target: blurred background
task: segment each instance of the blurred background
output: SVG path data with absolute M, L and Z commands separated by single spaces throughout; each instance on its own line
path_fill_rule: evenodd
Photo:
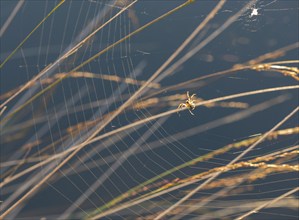
M 159 117 L 160 113 L 175 109 L 188 98 L 185 93 L 196 94 L 195 103 L 235 94 L 263 89 L 298 85 L 298 16 L 298 1 L 289 0 L 227 1 L 215 15 L 162 73 L 152 82 L 120 114 L 112 118 L 113 114 L 143 85 L 212 11 L 220 1 L 194 1 L 130 37 L 127 35 L 186 1 L 175 1 L 88 0 L 82 1 L 2 1 L 1 3 L 1 104 L 5 103 L 1 118 L 1 210 L 2 214 L 44 178 L 73 151 L 69 150 L 93 136 L 100 137 L 97 141 L 88 144 L 5 217 L 11 219 L 83 219 L 122 205 L 133 204 L 100 217 L 104 219 L 151 219 L 178 201 L 204 181 L 205 176 L 226 165 L 298 106 L 298 89 L 293 89 L 259 94 L 200 105 L 193 110 L 194 116 L 187 110 Z M 247 154 L 241 160 L 262 165 L 231 168 L 170 213 L 164 219 L 173 219 L 233 219 L 293 189 L 298 186 L 298 113 L 288 120 L 264 141 Z M 249 217 L 253 219 L 296 219 L 298 215 L 298 192 Z M 62 57 L 101 25 L 102 28 L 67 56 Z M 215 198 L 206 204 L 197 205 L 226 188 L 232 187 L 226 194 Z M 175 65 L 196 47 L 201 47 L 191 57 L 181 64 Z M 272 62 L 277 66 L 257 69 L 254 64 Z M 4 102 L 24 87 L 28 87 L 7 103 Z M 270 160 L 258 159 L 271 154 L 280 155 Z M 91 57 L 109 47 L 101 56 Z M 111 46 L 117 41 L 124 38 L 124 42 Z M 154 196 L 143 201 L 137 201 L 148 196 Z M 226 70 L 223 74 L 211 75 Z M 39 73 L 44 73 L 32 82 Z M 56 79 L 61 81 L 53 86 Z M 270 168 L 266 164 L 276 164 Z

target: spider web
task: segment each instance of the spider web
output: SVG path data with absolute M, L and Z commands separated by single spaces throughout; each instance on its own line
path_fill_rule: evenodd
M 145 25 L 185 2 L 135 1 L 89 1 L 1 1 L 1 8 L 1 44 L 1 215 L 8 219 L 28 218 L 33 219 L 80 219 L 88 217 L 114 219 L 161 219 L 195 219 L 236 218 L 254 209 L 253 218 L 296 219 L 298 206 L 298 117 L 295 111 L 286 122 L 270 133 L 266 133 L 298 106 L 298 36 L 284 33 L 298 33 L 298 5 L 292 1 L 227 1 L 220 7 L 221 2 L 198 1 L 185 7 L 139 31 Z M 153 80 L 148 81 L 200 24 L 205 22 L 212 13 L 211 18 L 170 63 Z M 196 94 L 194 116 L 185 109 L 177 109 L 180 103 L 186 103 L 186 91 Z M 261 138 L 265 139 L 233 164 L 228 164 Z M 266 22 L 256 24 L 255 32 L 248 32 L 247 21 L 256 22 L 252 19 L 261 19 Z M 251 16 L 253 8 L 261 9 L 257 17 Z M 219 176 L 209 183 L 204 182 L 218 172 Z M 255 95 L 247 95 L 247 91 L 255 91 Z M 24 44 L 14 51 L 24 39 Z M 203 189 L 195 191 L 202 184 Z

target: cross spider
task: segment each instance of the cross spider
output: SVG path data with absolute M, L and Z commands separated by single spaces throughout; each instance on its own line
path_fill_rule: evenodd
M 193 99 L 196 94 L 192 94 L 191 98 L 189 95 L 189 91 L 187 91 L 187 96 L 188 100 L 187 98 L 186 103 L 180 103 L 178 107 L 178 109 L 185 108 L 187 108 L 192 115 L 194 115 L 192 111 L 193 110 L 195 109 L 195 105 L 194 101 L 196 100 Z

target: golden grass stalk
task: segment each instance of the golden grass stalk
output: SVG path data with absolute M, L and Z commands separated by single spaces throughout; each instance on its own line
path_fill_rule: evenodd
M 183 111 L 185 109 L 175 109 L 155 115 L 139 121 L 134 122 L 130 124 L 119 128 L 101 135 L 97 137 L 94 137 L 91 139 L 78 145 L 76 145 L 68 149 L 61 153 L 59 153 L 42 162 L 32 166 L 24 171 L 23 171 L 17 175 L 10 179 L 12 180 L 16 179 L 25 174 L 30 172 L 51 161 L 57 158 L 63 157 L 67 155 L 72 152 L 81 150 L 82 149 L 89 144 L 91 144 L 98 141 L 108 137 L 131 128 L 148 122 L 168 115 L 173 114 L 179 111 Z M 197 103 L 196 106 L 199 106 L 211 103 L 242 97 L 259 94 L 278 91 L 297 89 L 299 89 L 299 86 L 287 86 L 283 87 L 279 87 L 266 89 L 258 90 L 231 95 L 217 98 L 204 101 L 200 103 Z M 7 183 L 2 182 L 1 184 L 0 182 L 0 187 Z
M 0 69 L 3 68 L 3 67 L 8 60 L 19 50 L 30 37 L 48 18 L 66 1 L 64 0 L 60 0 L 60 2 L 47 14 L 33 30 L 27 35 L 24 39 L 12 52 L 0 65 Z M 0 107 L 1 109 L 2 107 L 2 106 Z
M 296 67 L 289 67 L 287 66 L 275 65 L 260 64 L 252 67 L 253 70 L 262 71 L 273 71 L 281 73 L 286 76 L 289 76 L 293 78 L 298 81 L 299 81 L 299 69 Z
M 69 78 L 84 78 L 95 79 L 99 79 L 120 83 L 125 83 L 127 84 L 140 86 L 144 84 L 145 82 L 146 81 L 141 81 L 130 78 L 122 78 L 116 75 L 96 74 L 97 73 L 85 72 L 72 72 L 70 73 L 58 73 L 53 76 L 55 77 L 46 78 L 48 79 L 43 79 L 38 82 L 34 82 L 26 87 L 26 89 L 28 89 L 38 84 L 43 85 L 48 85 L 52 83 L 58 79 L 65 78 L 67 74 Z M 26 85 L 22 85 L 18 87 L 20 88 L 16 88 L 0 96 L 0 100 L 8 98 L 17 92 L 23 87 Z M 150 83 L 148 87 L 151 88 L 158 89 L 160 88 L 160 84 L 156 83 Z
M 121 112 L 136 99 L 141 91 L 151 83 L 154 78 L 159 75 L 159 70 L 146 82 L 146 83 L 142 85 L 140 89 L 120 107 L 113 113 L 109 119 L 104 122 L 96 129 L 94 133 L 89 136 L 82 144 L 58 165 L 38 183 L 30 190 L 11 206 L 2 214 L 1 213 L 0 219 L 3 219 L 34 192 L 38 189 L 55 173 L 65 164 L 72 158 L 92 139 L 109 123 Z M 120 40 L 109 46 L 105 49 L 90 58 L 71 71 L 69 72 L 74 72 L 87 64 L 107 51 L 119 44 L 153 24 L 159 21 L 182 8 L 191 3 L 191 1 L 188 1 L 182 4 L 150 22 L 138 29 L 129 34 L 125 37 Z M 17 109 L 11 114 L 5 119 L 9 118 L 19 111 L 25 106 L 30 103 L 42 94 L 50 89 L 54 86 L 63 80 L 63 77 L 53 83 L 49 86 L 34 96 L 30 99 L 23 105 Z M 184 47 L 182 46 L 172 55 L 168 62 L 176 57 L 176 56 Z M 159 69 L 163 69 L 165 64 Z
M 73 54 L 94 36 L 97 32 L 101 30 L 124 12 L 130 7 L 135 4 L 138 0 L 135 0 L 132 2 L 117 13 L 111 18 L 95 30 L 81 41 L 69 50 L 62 56 L 57 60 L 54 63 L 50 64 L 27 83 L 17 92 L 3 103 L 0 106 L 0 110 L 4 106 L 6 105 L 18 95 L 29 87 L 33 84 L 47 72 L 61 62 Z M 50 85 L 47 90 L 43 92 L 40 92 L 40 95 L 47 91 L 51 89 Z M 23 108 L 22 105 L 21 108 L 18 109 L 20 110 Z M 39 95 L 35 97 L 39 97 Z M 35 100 L 35 98 L 31 100 Z M 31 101 L 27 103 L 29 104 Z
M 202 175 L 199 179 L 190 179 L 187 181 L 182 182 L 181 184 L 176 184 L 181 181 L 181 180 L 177 179 L 173 181 L 175 184 L 169 185 L 161 190 L 161 188 L 149 193 L 139 197 L 137 199 L 131 200 L 125 203 L 111 209 L 106 210 L 96 215 L 92 215 L 91 219 L 98 219 L 102 217 L 106 216 L 119 211 L 123 209 L 131 207 L 131 206 L 139 204 L 146 201 L 157 197 L 170 192 L 196 183 L 202 180 L 207 179 L 214 176 L 212 175 L 215 173 L 207 173 L 210 171 L 206 171 L 206 175 Z M 291 155 L 297 155 L 298 153 L 299 152 L 295 151 L 291 154 L 284 154 L 288 149 L 273 153 L 268 156 L 272 158 L 275 156 L 278 158 L 284 158 Z M 267 172 L 264 171 L 264 176 L 273 172 L 276 172 L 275 168 L 267 168 Z M 225 169 L 226 166 L 222 166 L 218 169 Z M 202 187 L 204 188 L 208 187 L 211 183 L 204 186 Z M 279 170 L 286 171 L 285 169 L 280 167 Z M 291 168 L 292 172 L 293 170 L 298 168 L 299 167 Z M 260 161 L 264 160 L 261 156 L 259 161 Z M 298 145 L 294 147 L 290 148 L 291 149 L 295 148 L 295 147 L 298 148 Z M 263 158 L 267 160 L 267 155 Z M 236 169 L 239 166 L 235 166 Z M 251 163 L 249 162 L 248 166 Z M 233 166 L 230 167 L 233 168 Z M 244 161 L 247 162 L 249 161 Z
M 155 219 L 156 220 L 160 219 L 166 215 L 172 210 L 184 202 L 188 199 L 192 197 L 196 192 L 202 189 L 202 187 L 203 187 L 208 184 L 216 178 L 222 173 L 226 171 L 219 171 L 214 174 L 208 179 L 203 183 L 201 184 L 192 191 L 177 202 L 171 206 L 163 212 L 158 215 Z M 274 131 L 284 123 L 295 114 L 296 114 L 299 109 L 299 107 L 297 107 L 291 112 L 282 120 L 277 124 L 270 130 L 266 133 L 257 141 L 239 155 L 236 158 L 229 162 L 228 166 L 233 164 L 240 159 L 251 150 L 253 149 L 261 142 L 270 134 Z
M 298 190 L 299 192 L 299 187 L 297 187 L 285 193 L 278 197 L 263 204 L 248 212 L 237 218 L 235 219 L 237 220 L 241 220 L 253 214 L 257 213 L 262 209 L 268 206 L 270 206 L 275 203 L 285 198 L 286 197 L 291 195 L 297 192 Z

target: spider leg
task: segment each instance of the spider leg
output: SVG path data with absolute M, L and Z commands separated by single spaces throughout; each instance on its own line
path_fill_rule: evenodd
M 192 94 L 191 99 L 195 98 L 193 97 L 196 96 L 196 94 Z
M 183 103 L 181 103 L 180 105 L 179 103 L 178 109 L 181 108 L 183 108 L 187 106 Z
M 189 91 L 187 91 L 187 96 L 188 100 L 190 100 Z
M 183 103 L 180 103 L 178 107 L 178 109 L 180 109 L 184 107 L 185 107 L 187 106 Z M 180 117 L 179 111 L 177 111 L 177 115 L 178 113 Z
M 195 114 L 189 109 L 188 109 L 192 116 L 193 115 Z

